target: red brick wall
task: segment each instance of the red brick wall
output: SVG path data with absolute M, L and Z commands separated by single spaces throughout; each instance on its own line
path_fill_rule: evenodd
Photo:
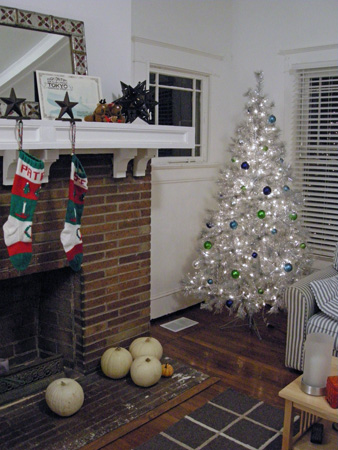
M 149 328 L 150 312 L 150 220 L 151 198 L 151 177 L 149 168 L 145 177 L 134 178 L 129 166 L 126 179 L 114 179 L 112 175 L 112 155 L 79 155 L 88 177 L 89 189 L 86 195 L 81 227 L 84 244 L 84 258 L 81 273 L 76 275 L 74 284 L 76 292 L 74 303 L 74 326 L 76 338 L 75 366 L 85 373 L 96 368 L 104 350 L 110 346 L 127 345 L 134 337 L 147 332 Z M 66 210 L 70 169 L 70 156 L 63 156 L 51 166 L 49 183 L 43 186 L 36 208 L 33 225 L 33 255 L 30 265 L 22 274 L 13 268 L 9 260 L 2 233 L 0 240 L 0 280 L 63 268 L 67 266 L 66 258 L 60 239 L 60 233 L 63 227 Z M 9 211 L 11 187 L 0 186 L 0 196 L 1 228 L 7 219 Z

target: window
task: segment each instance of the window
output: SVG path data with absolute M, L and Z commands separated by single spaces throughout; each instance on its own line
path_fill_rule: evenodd
M 309 234 L 308 241 L 314 256 L 320 259 L 331 259 L 335 246 L 338 241 L 338 66 L 333 67 L 296 70 L 295 99 L 294 129 L 295 159 L 295 179 L 304 197 L 304 204 L 302 210 L 302 221 Z
M 158 125 L 171 125 L 178 126 L 195 127 L 195 148 L 187 149 L 158 149 L 158 157 L 164 161 L 177 162 L 193 161 L 199 159 L 206 154 L 207 124 L 205 110 L 207 103 L 207 90 L 208 78 L 197 74 L 151 67 L 150 71 L 149 86 L 150 91 L 153 92 L 155 100 L 159 102 L 152 112 L 152 120 L 150 123 Z

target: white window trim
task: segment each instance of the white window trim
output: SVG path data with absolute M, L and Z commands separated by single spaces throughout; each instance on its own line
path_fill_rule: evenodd
M 312 68 L 313 69 L 327 67 L 337 66 L 337 56 L 338 44 L 332 44 L 323 46 L 283 51 L 279 53 L 284 57 L 284 87 L 285 85 L 284 94 L 285 92 L 284 124 L 285 138 L 288 143 L 287 150 L 287 159 L 292 166 L 294 165 L 296 154 L 293 142 L 293 107 L 294 105 L 293 90 L 295 71 L 302 69 Z M 323 268 L 323 259 L 329 264 L 331 263 L 331 258 L 317 258 L 319 259 L 314 260 L 314 268 Z
M 193 70 L 189 70 L 156 64 L 150 64 L 148 66 L 148 78 L 147 82 L 149 86 L 149 76 L 150 72 L 159 72 L 167 75 L 196 78 L 200 79 L 202 83 L 200 105 L 201 103 L 200 118 L 201 116 L 200 133 L 200 141 L 201 155 L 199 156 L 183 157 L 156 157 L 152 159 L 153 166 L 173 165 L 180 166 L 192 163 L 202 163 L 207 161 L 208 151 L 208 122 L 209 100 L 209 76 Z M 193 115 L 196 113 L 193 110 Z
M 183 169 L 187 167 L 193 168 L 194 167 L 198 168 L 208 166 L 210 142 L 212 138 L 210 134 L 210 130 L 213 126 L 209 119 L 210 111 L 210 103 L 212 98 L 215 94 L 215 79 L 220 77 L 224 67 L 224 62 L 227 57 L 230 62 L 230 51 L 227 56 L 208 53 L 202 51 L 143 38 L 139 36 L 133 36 L 132 58 L 133 80 L 135 85 L 141 80 L 149 80 L 150 66 L 166 68 L 188 73 L 190 72 L 200 76 L 208 77 L 208 86 L 207 91 L 208 99 L 203 106 L 205 112 L 202 117 L 206 124 L 207 135 L 206 138 L 206 152 L 198 159 L 188 160 L 180 157 L 178 162 L 171 160 L 165 164 L 163 161 L 156 162 L 153 157 L 153 167 L 159 169 L 174 169 L 176 168 Z

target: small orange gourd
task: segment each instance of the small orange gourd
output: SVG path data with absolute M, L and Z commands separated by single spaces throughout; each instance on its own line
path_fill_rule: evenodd
M 171 377 L 173 375 L 174 371 L 172 365 L 165 363 L 167 364 L 162 364 L 162 376 L 167 377 Z

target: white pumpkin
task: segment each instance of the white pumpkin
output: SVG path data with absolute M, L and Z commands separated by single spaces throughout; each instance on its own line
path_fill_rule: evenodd
M 61 378 L 50 383 L 46 390 L 45 397 L 48 407 L 58 415 L 66 417 L 74 414 L 82 407 L 84 400 L 84 393 L 80 384 L 75 380 L 68 378 Z
M 140 356 L 155 356 L 159 361 L 163 354 L 163 348 L 160 342 L 156 338 L 150 337 L 139 337 L 134 340 L 130 345 L 129 350 L 132 355 L 133 359 L 134 359 Z
M 153 385 L 157 383 L 161 377 L 162 373 L 162 367 L 160 361 L 154 356 L 138 356 L 133 362 L 130 369 L 130 374 L 133 381 L 136 385 L 143 387 L 148 387 Z
M 123 377 L 127 375 L 130 369 L 133 359 L 131 353 L 127 349 L 120 347 L 114 347 L 106 350 L 103 354 L 101 358 L 101 368 L 104 374 L 109 377 L 114 379 L 118 379 Z

